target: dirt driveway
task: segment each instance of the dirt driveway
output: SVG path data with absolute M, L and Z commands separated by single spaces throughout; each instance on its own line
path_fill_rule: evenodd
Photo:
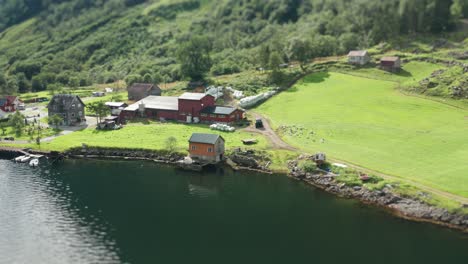
M 244 129 L 244 131 L 254 133 L 261 134 L 268 138 L 273 147 L 273 148 L 278 149 L 288 150 L 292 151 L 296 151 L 297 149 L 291 146 L 282 140 L 271 127 L 270 122 L 268 119 L 261 115 L 260 114 L 251 112 L 252 116 L 253 114 L 254 119 L 262 119 L 263 121 L 264 128 L 260 129 L 256 129 L 254 124 Z

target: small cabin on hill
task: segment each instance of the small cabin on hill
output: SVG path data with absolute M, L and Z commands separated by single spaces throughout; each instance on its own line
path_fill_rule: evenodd
M 85 105 L 79 96 L 67 94 L 59 94 L 53 96 L 48 105 L 48 116 L 51 117 L 55 115 L 61 116 L 63 120 L 61 125 L 68 126 L 73 126 L 82 124 L 86 121 L 85 116 Z
M 158 86 L 153 84 L 143 83 L 136 83 L 127 88 L 128 94 L 128 98 L 129 100 L 138 101 L 149 96 L 161 96 L 162 92 L 161 88 Z
M 371 58 L 367 51 L 365 50 L 362 50 L 358 51 L 350 51 L 348 55 L 348 63 L 355 65 L 364 65 L 370 62 Z
M 189 140 L 189 150 L 190 158 L 197 160 L 205 161 L 210 162 L 219 162 L 224 159 L 225 147 L 225 142 L 224 138 L 219 135 L 215 134 L 198 133 L 194 133 Z
M 381 58 L 380 63 L 380 68 L 386 71 L 394 72 L 398 72 L 401 68 L 401 60 L 400 58 L 395 56 L 390 56 L 392 57 L 385 57 Z

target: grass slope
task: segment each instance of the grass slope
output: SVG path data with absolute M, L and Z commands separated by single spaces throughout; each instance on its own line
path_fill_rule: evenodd
M 270 117 L 275 128 L 279 129 L 286 141 L 303 150 L 310 152 L 323 151 L 334 157 L 389 174 L 409 179 L 456 194 L 468 197 L 468 140 L 468 111 L 429 100 L 403 95 L 395 89 L 395 83 L 386 81 L 364 78 L 338 73 L 319 73 L 308 76 L 291 89 L 275 97 L 257 109 Z M 420 65 L 413 70 L 419 70 L 418 75 L 426 76 Z M 428 65 L 425 70 L 432 71 Z

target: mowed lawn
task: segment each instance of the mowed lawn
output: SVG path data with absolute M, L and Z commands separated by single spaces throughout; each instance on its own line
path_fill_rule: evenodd
M 395 89 L 396 83 L 330 72 L 310 75 L 290 89 L 273 98 L 256 109 L 270 118 L 275 128 L 279 129 L 286 141 L 295 146 L 310 153 L 324 152 L 332 157 L 388 174 L 404 178 L 409 178 L 420 183 L 466 197 L 468 197 L 468 111 L 429 100 L 403 95 Z
M 226 148 L 242 147 L 242 139 L 254 138 L 258 139 L 257 148 L 268 148 L 267 140 L 263 137 L 258 135 L 244 132 L 236 132 L 230 133 L 218 131 L 210 130 L 208 126 L 198 125 L 190 125 L 170 123 L 157 123 L 143 124 L 139 123 L 127 125 L 122 130 L 108 131 L 98 131 L 94 129 L 87 129 L 59 137 L 50 142 L 42 143 L 40 148 L 44 150 L 50 150 L 63 151 L 75 147 L 81 147 L 83 143 L 91 146 L 121 148 L 150 149 L 148 150 L 162 150 L 166 148 L 165 142 L 167 138 L 174 136 L 177 140 L 178 150 L 182 152 L 188 150 L 188 141 L 192 133 L 212 133 L 221 135 L 226 139 Z

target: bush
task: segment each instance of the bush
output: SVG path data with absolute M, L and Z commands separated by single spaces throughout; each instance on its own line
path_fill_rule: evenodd
M 305 172 L 309 173 L 313 173 L 316 172 L 317 168 L 317 166 L 314 161 L 309 160 L 305 160 L 307 161 L 303 161 L 299 164 L 299 168 Z

